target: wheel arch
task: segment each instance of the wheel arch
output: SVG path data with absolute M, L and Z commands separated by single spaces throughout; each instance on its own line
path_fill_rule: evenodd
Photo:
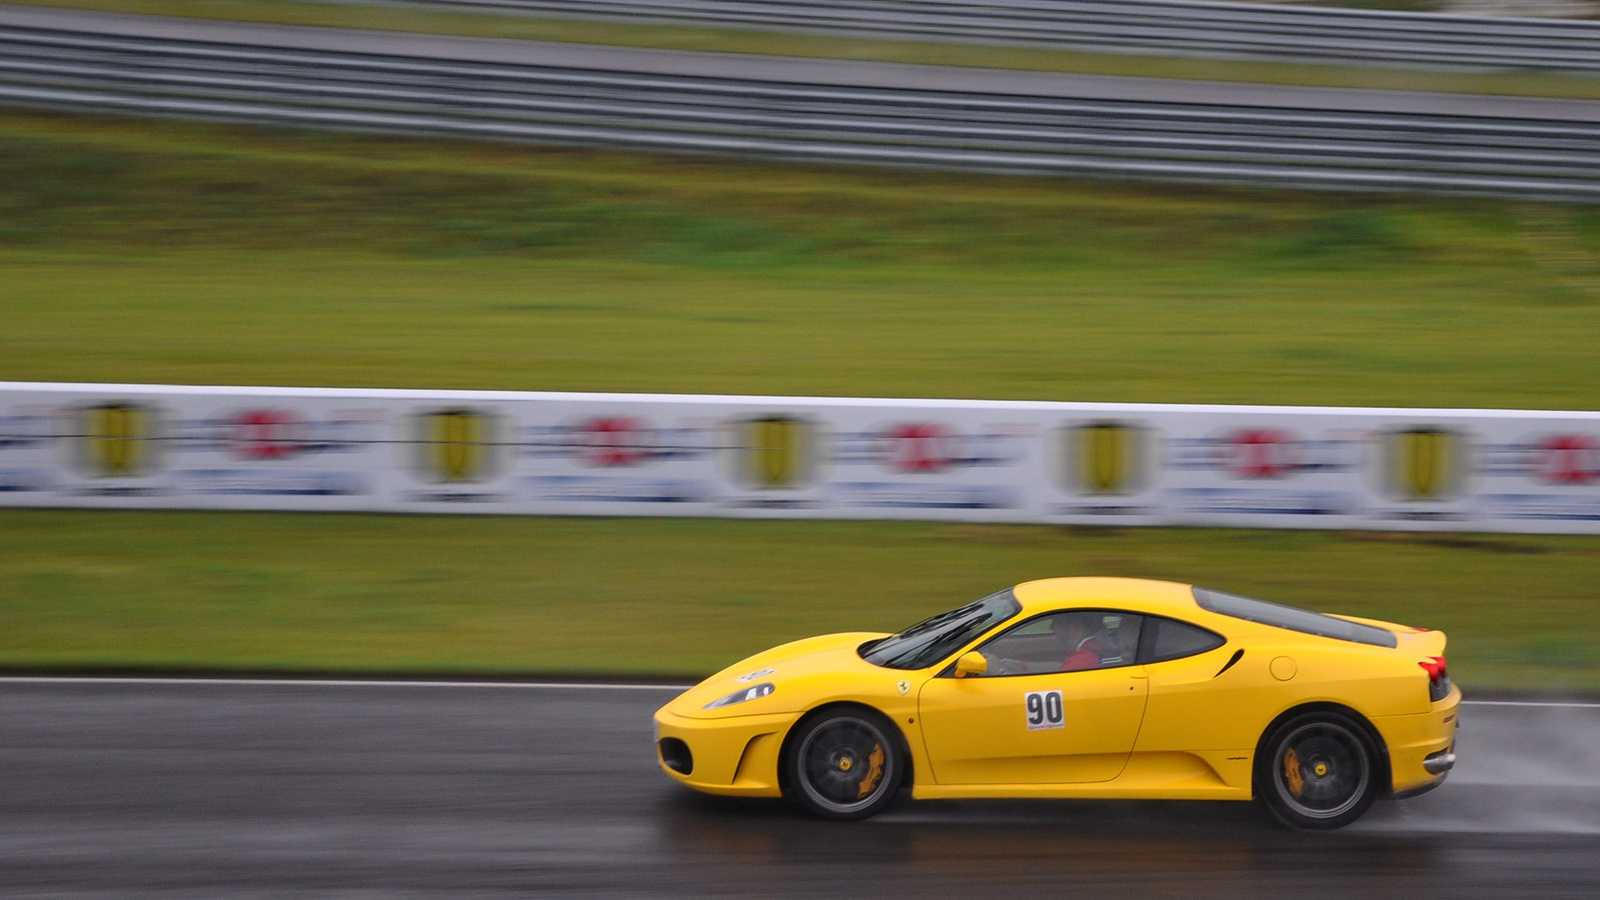
M 796 736 L 802 732 L 803 726 L 816 717 L 832 712 L 846 710 L 864 711 L 875 716 L 888 725 L 892 735 L 899 743 L 898 749 L 904 767 L 897 790 L 914 784 L 914 761 L 907 736 L 891 715 L 865 702 L 841 700 L 826 702 L 810 709 L 796 719 L 785 732 L 778 756 L 778 782 L 780 790 L 787 796 L 790 787 L 788 783 L 789 758 Z
M 1261 769 L 1261 762 L 1269 742 L 1287 722 L 1304 715 L 1318 713 L 1337 716 L 1351 722 L 1361 729 L 1371 743 L 1375 751 L 1376 776 L 1382 789 L 1380 798 L 1392 794 L 1393 780 L 1390 758 L 1387 745 L 1381 734 L 1365 715 L 1346 705 L 1329 701 L 1313 701 L 1292 706 L 1274 718 L 1262 732 L 1257 742 L 1251 768 L 1251 797 L 1259 797 L 1259 791 L 1256 783 Z

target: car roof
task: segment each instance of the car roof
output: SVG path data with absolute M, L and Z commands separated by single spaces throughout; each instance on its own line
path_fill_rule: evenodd
M 1201 610 L 1194 598 L 1191 585 L 1150 579 L 1107 577 L 1062 577 L 1025 582 L 1014 587 L 1014 594 L 1026 613 L 1030 614 L 1065 608 L 1086 607 L 1124 609 L 1132 611 L 1181 616 L 1193 619 Z

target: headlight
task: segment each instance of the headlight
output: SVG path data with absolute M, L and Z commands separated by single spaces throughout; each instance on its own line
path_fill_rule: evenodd
M 764 683 L 742 689 L 703 706 L 703 709 L 714 709 L 728 706 L 767 696 L 775 691 L 775 686 L 771 683 Z

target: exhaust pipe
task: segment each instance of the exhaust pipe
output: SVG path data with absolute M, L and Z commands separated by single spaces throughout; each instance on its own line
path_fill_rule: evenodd
M 1429 755 L 1422 762 L 1423 768 L 1432 775 L 1439 775 L 1451 771 L 1457 759 L 1452 747 Z

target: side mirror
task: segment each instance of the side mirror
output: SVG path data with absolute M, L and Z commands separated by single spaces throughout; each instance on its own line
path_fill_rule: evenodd
M 988 662 L 981 652 L 973 651 L 965 654 L 958 658 L 955 666 L 954 677 L 961 678 L 971 675 L 985 675 L 988 671 Z

